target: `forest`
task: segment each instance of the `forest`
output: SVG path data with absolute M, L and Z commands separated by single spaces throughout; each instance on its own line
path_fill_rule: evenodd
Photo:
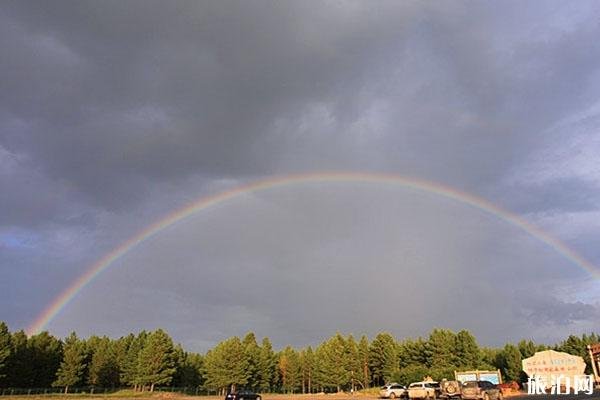
M 31 336 L 22 331 L 11 332 L 6 323 L 0 321 L 0 388 L 60 388 L 66 392 L 78 387 L 109 388 L 129 387 L 137 391 L 152 391 L 159 387 L 181 387 L 202 389 L 202 393 L 223 393 L 231 384 L 265 393 L 305 393 L 361 390 L 393 381 L 405 384 L 430 376 L 434 379 L 452 378 L 454 370 L 483 369 L 500 369 L 504 380 L 520 382 L 525 378 L 521 370 L 521 360 L 541 350 L 552 349 L 584 357 L 589 366 L 586 345 L 600 342 L 600 337 L 595 333 L 579 336 L 572 335 L 559 343 L 552 345 L 535 343 L 531 340 L 523 340 L 496 348 L 480 346 L 474 336 L 466 330 L 433 329 L 427 337 L 397 339 L 388 332 L 379 333 L 371 340 L 364 335 L 359 338 L 338 333 L 315 346 L 274 348 L 268 336 L 259 341 L 252 331 L 243 336 L 225 339 L 203 354 L 186 351 L 163 330 L 145 331 L 116 338 L 93 336 L 81 339 L 74 332 L 65 338 L 57 338 L 45 331 Z

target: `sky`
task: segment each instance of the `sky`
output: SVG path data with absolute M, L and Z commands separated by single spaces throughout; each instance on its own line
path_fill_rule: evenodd
M 553 344 L 569 335 L 600 331 L 600 96 L 600 3 L 591 1 L 482 2 L 306 1 L 14 1 L 0 3 L 0 317 L 12 330 L 25 329 L 80 276 L 113 249 L 171 213 L 199 199 L 272 177 L 328 171 L 397 175 L 442 185 L 483 199 L 514 214 L 563 243 L 598 268 L 590 272 L 524 230 L 491 213 L 435 193 L 386 182 L 300 182 L 242 194 L 191 215 L 132 248 L 83 289 L 45 328 L 62 338 L 70 332 L 118 336 L 144 329 L 164 328 L 188 350 L 205 351 L 225 338 L 250 332 L 270 337 L 276 347 L 316 344 L 338 331 L 358 335 L 389 331 L 398 338 L 425 336 L 435 327 L 471 330 L 483 345 L 497 346 L 524 338 Z

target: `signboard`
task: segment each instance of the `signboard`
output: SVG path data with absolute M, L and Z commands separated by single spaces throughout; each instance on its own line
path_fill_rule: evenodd
M 502 384 L 499 370 L 497 371 L 481 371 L 477 370 L 475 371 L 462 371 L 464 372 L 455 371 L 455 379 L 463 383 L 467 381 L 474 381 L 478 380 L 483 381 L 488 381 L 495 384 Z
M 467 381 L 473 381 L 477 380 L 477 375 L 474 373 L 457 373 L 456 376 L 456 380 L 461 382 L 462 383 L 466 382 Z
M 484 381 L 488 381 L 494 384 L 499 384 L 499 375 L 496 373 L 481 373 L 479 379 L 480 380 Z
M 586 365 L 582 357 L 572 355 L 567 353 L 550 350 L 536 352 L 534 356 L 522 360 L 522 367 L 524 372 L 531 378 L 540 378 L 547 382 L 551 382 L 552 378 L 561 375 L 565 377 L 570 377 L 572 381 L 575 376 L 580 376 L 584 374 Z

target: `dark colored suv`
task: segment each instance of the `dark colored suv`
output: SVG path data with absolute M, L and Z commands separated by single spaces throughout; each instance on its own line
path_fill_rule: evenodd
M 242 389 L 242 390 L 231 392 L 226 395 L 225 400 L 261 400 L 261 396 L 258 394 L 253 392 L 253 391 Z
M 462 384 L 461 390 L 461 396 L 463 400 L 502 400 L 503 396 L 499 388 L 494 384 L 488 381 L 467 381 Z

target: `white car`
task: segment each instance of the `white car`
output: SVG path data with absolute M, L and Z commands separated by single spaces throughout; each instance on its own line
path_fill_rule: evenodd
M 415 382 L 410 384 L 408 388 L 408 395 L 409 399 L 436 399 L 439 391 L 440 386 L 438 382 L 432 381 L 422 381 L 420 382 Z
M 397 383 L 390 383 L 380 388 L 379 394 L 381 398 L 387 398 L 391 399 L 400 398 L 407 398 L 407 391 L 406 387 L 401 385 Z

